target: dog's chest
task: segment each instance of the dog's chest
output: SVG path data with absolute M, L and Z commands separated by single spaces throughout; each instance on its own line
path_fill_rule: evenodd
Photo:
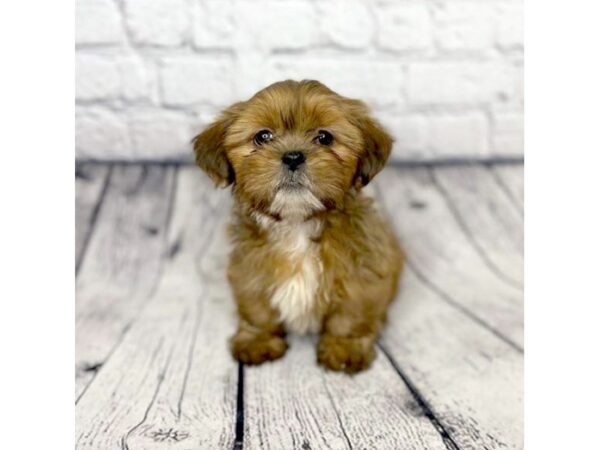
M 298 333 L 315 332 L 319 331 L 321 319 L 318 296 L 322 275 L 322 264 L 318 244 L 313 240 L 320 231 L 320 222 L 308 222 L 289 224 L 283 223 L 272 229 L 270 235 L 270 240 L 279 257 L 290 267 L 285 276 L 276 278 L 270 299 L 272 306 L 278 310 L 287 330 Z

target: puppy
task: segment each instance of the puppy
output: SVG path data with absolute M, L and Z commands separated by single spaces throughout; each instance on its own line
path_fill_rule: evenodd
M 374 345 L 390 303 L 394 297 L 403 262 L 401 251 L 390 229 L 361 190 L 383 167 L 391 151 L 392 139 L 370 115 L 365 103 L 339 95 L 317 81 L 306 80 L 298 82 L 289 80 L 270 85 L 246 101 L 234 104 L 223 112 L 219 118 L 193 140 L 196 162 L 219 186 L 232 185 L 234 204 L 230 231 L 233 247 L 229 262 L 228 276 L 237 305 L 240 326 L 230 342 L 234 357 L 245 364 L 258 364 L 282 357 L 287 350 L 286 333 L 320 333 L 317 351 L 318 362 L 329 369 L 353 373 L 367 368 L 375 357 Z

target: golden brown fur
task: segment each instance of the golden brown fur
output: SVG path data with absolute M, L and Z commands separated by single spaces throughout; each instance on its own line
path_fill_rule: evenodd
M 194 141 L 197 162 L 219 185 L 233 184 L 234 216 L 230 229 L 233 244 L 228 273 L 239 314 L 239 329 L 231 340 L 232 354 L 243 363 L 256 364 L 281 357 L 287 349 L 286 331 L 320 332 L 317 356 L 320 363 L 329 369 L 353 372 L 367 368 L 374 357 L 374 342 L 385 318 L 387 307 L 394 297 L 402 264 L 402 255 L 393 234 L 361 190 L 383 167 L 391 151 L 392 139 L 371 116 L 363 102 L 342 97 L 316 81 L 288 81 L 268 86 L 249 100 L 232 105 Z M 301 152 L 306 159 L 296 170 L 282 163 L 282 156 L 290 151 Z M 260 130 L 268 130 L 269 141 L 262 142 L 255 137 Z M 327 144 L 327 133 L 334 140 Z

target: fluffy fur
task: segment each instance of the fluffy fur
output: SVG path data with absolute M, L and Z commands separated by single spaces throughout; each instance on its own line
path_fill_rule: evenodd
M 369 366 L 375 356 L 374 343 L 385 318 L 387 307 L 394 297 L 403 261 L 401 251 L 390 229 L 361 190 L 384 166 L 392 147 L 392 139 L 370 115 L 364 103 L 338 95 L 317 81 L 287 81 L 268 86 L 247 101 L 234 104 L 194 140 L 196 161 L 219 186 L 233 185 L 234 208 L 230 234 L 233 242 L 228 271 L 228 276 L 238 308 L 239 328 L 231 340 L 232 353 L 240 361 L 253 365 L 281 357 L 287 349 L 286 332 L 319 332 L 320 336 L 317 351 L 318 362 L 330 369 L 356 372 Z M 302 152 L 306 161 L 293 171 L 282 162 L 283 155 L 291 151 Z M 268 130 L 271 138 L 263 143 L 255 138 L 260 130 Z M 324 131 L 334 138 L 331 142 L 317 138 Z

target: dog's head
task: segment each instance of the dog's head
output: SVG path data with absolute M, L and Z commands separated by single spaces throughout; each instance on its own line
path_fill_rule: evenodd
M 233 183 L 235 196 L 253 209 L 277 217 L 308 217 L 318 211 L 338 207 L 349 189 L 363 187 L 382 169 L 391 151 L 392 139 L 370 115 L 364 102 L 343 97 L 316 81 L 288 81 L 272 84 L 260 91 L 247 101 L 234 104 L 222 113 L 218 119 L 193 140 L 197 164 L 218 184 L 226 186 Z

